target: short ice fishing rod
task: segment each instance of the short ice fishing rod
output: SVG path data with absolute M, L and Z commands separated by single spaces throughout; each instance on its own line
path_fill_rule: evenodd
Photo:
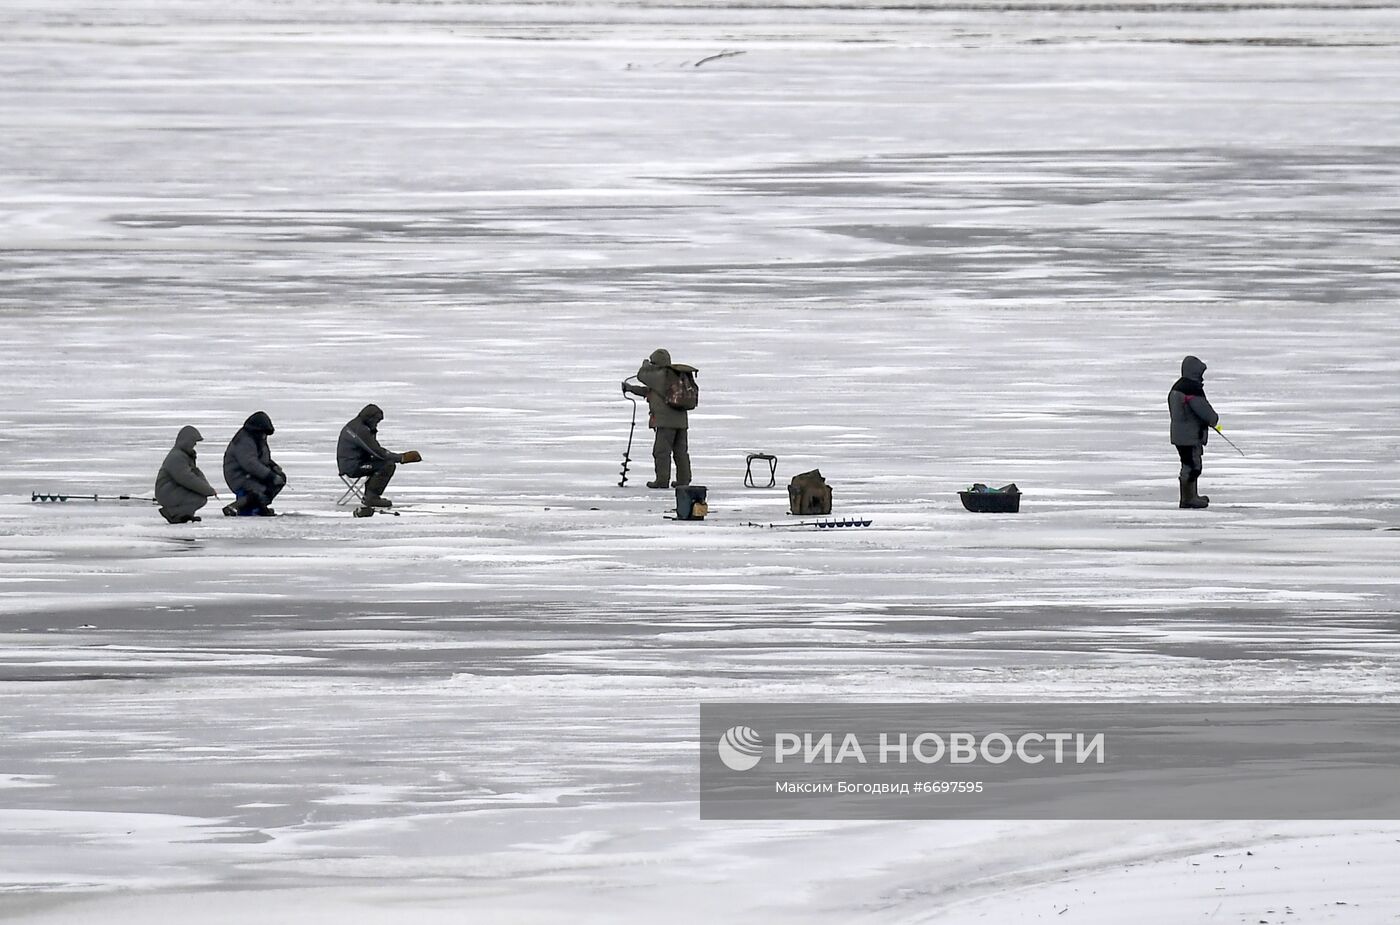
M 156 499 L 123 494 L 110 496 L 79 494 L 68 494 L 31 492 L 31 502 L 54 503 L 73 501 L 135 501 L 151 503 L 156 503 Z
M 1221 427 L 1217 424 L 1213 428 L 1221 437 L 1223 439 L 1243 457 L 1246 455 L 1238 446 L 1225 435 Z

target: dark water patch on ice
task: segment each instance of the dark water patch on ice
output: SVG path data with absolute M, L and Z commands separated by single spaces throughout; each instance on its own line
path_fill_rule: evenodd
M 749 614 L 688 604 L 663 621 L 639 614 L 608 614 L 582 602 L 518 604 L 416 603 L 368 612 L 346 605 L 301 601 L 280 606 L 274 615 L 246 605 L 207 604 L 175 610 L 123 609 L 85 615 L 96 626 L 73 638 L 64 633 L 75 617 L 63 613 L 27 617 L 31 630 L 55 629 L 21 649 L 0 650 L 0 681 L 100 682 L 123 679 L 222 676 L 370 677 L 389 679 L 592 674 L 620 677 L 797 677 L 843 664 L 1003 664 L 1038 657 L 1129 655 L 1173 659 L 1314 662 L 1346 661 L 1362 651 L 1400 650 L 1400 622 L 1374 614 L 1238 607 L 1130 611 L 1084 607 L 937 608 L 867 607 L 847 619 L 770 608 Z M 94 670 L 94 662 L 110 665 L 111 671 Z
M 1052 149 L 883 155 L 868 158 L 786 163 L 778 166 L 693 177 L 687 182 L 753 191 L 814 196 L 884 196 L 889 193 L 910 192 L 999 200 L 1059 202 L 1108 202 L 1136 198 L 1185 201 L 1213 196 L 1229 201 L 1273 194 L 1341 194 L 1373 190 L 1377 182 L 1396 178 L 1399 149 L 1391 145 L 1329 145 L 1308 149 L 1278 149 L 1245 145 L 1239 147 Z
M 1220 46 L 1290 48 L 1363 48 L 1392 47 L 1400 45 L 1400 40 L 1357 40 L 1287 37 L 1175 37 L 1142 39 L 1143 43 L 1212 46 Z
M 109 219 L 116 226 L 166 231 L 211 228 L 247 232 L 249 241 L 277 241 L 311 243 L 348 243 L 405 239 L 437 241 L 484 237 L 506 237 L 527 240 L 543 237 L 543 233 L 509 229 L 456 215 L 443 216 L 428 214 L 391 218 L 374 218 L 372 209 L 353 213 L 292 212 L 270 214 L 250 213 L 117 213 Z M 511 221 L 519 223 L 529 219 L 517 214 Z

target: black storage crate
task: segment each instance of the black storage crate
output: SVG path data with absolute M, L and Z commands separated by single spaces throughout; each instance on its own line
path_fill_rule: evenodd
M 959 496 L 966 510 L 979 513 L 1019 513 L 1021 493 L 1014 483 L 997 490 L 985 490 L 984 486 L 974 486 L 973 490 L 960 491 Z

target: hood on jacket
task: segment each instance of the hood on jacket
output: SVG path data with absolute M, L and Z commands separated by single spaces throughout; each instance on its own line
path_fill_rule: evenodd
M 195 449 L 195 444 L 203 440 L 202 435 L 197 428 L 191 425 L 185 425 L 178 433 L 175 443 L 175 448 L 188 452 L 193 453 Z
M 376 405 L 372 403 L 366 405 L 359 414 L 357 419 L 371 428 L 375 428 L 384 418 L 384 412 Z
M 247 430 L 251 433 L 269 435 L 275 434 L 275 429 L 269 416 L 264 411 L 258 411 L 248 417 L 243 426 Z
M 1183 378 L 1199 381 L 1203 381 L 1204 376 L 1207 366 L 1203 361 L 1193 355 L 1188 355 L 1183 359 L 1181 367 L 1181 374 Z
M 672 365 L 672 360 L 669 351 L 663 348 L 660 348 L 653 351 L 649 358 L 649 362 L 653 365 L 663 367 Z

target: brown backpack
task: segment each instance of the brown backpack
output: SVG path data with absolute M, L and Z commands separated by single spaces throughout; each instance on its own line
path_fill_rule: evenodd
M 699 371 L 695 368 L 681 364 L 673 364 L 667 371 L 663 400 L 671 408 L 684 411 L 694 410 L 698 406 L 699 389 L 695 374 Z
M 797 515 L 821 515 L 830 514 L 832 507 L 832 491 L 823 478 L 819 470 L 812 470 L 793 477 L 788 487 L 790 506 L 790 513 Z

